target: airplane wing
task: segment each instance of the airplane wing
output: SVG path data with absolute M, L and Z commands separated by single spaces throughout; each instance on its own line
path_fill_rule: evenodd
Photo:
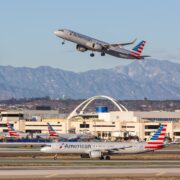
M 111 44 L 107 44 L 101 45 L 106 49 L 108 49 L 112 47 L 123 46 L 129 45 L 133 44 L 136 40 L 135 38 L 132 42 L 124 43 Z
M 123 150 L 133 147 L 131 146 L 125 146 L 123 147 L 117 148 L 107 149 L 106 151 L 110 153 L 114 153 L 120 151 L 118 150 Z
M 131 146 L 124 146 L 126 147 L 114 148 L 109 150 L 117 151 L 123 149 L 123 150 L 129 148 L 133 147 Z
M 95 149 L 91 150 L 93 149 L 87 151 L 87 153 L 91 152 L 92 151 L 99 151 L 105 153 L 106 152 L 111 153 L 115 153 L 119 151 L 120 150 L 124 150 L 128 148 L 129 148 L 133 147 L 129 145 L 130 146 L 126 146 L 115 148 L 104 148 L 106 149 L 100 148 Z

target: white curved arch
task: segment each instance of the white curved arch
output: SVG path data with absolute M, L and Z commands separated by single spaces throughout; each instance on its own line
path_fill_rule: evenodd
M 121 107 L 116 101 L 116 100 L 110 97 L 106 96 L 95 96 L 91 98 L 85 105 L 82 109 L 80 114 L 83 114 L 84 111 L 90 103 L 92 103 L 94 100 L 102 98 L 110 100 L 119 110 L 120 111 L 122 112 L 124 108 Z
M 98 96 L 94 96 L 84 101 L 73 110 L 67 118 L 67 120 L 68 120 L 77 115 L 78 114 L 77 111 L 79 109 L 84 105 L 84 106 L 80 112 L 80 114 L 83 114 L 84 111 L 90 103 L 92 103 L 94 100 L 99 99 L 103 99 L 101 98 L 106 99 L 107 99 L 111 101 L 119 110 L 119 111 L 123 112 L 121 111 L 129 111 L 121 104 L 119 105 L 114 98 L 108 96 L 100 95 Z

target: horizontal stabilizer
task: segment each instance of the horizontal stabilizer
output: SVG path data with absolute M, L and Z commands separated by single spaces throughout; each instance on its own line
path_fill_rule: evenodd
M 152 57 L 148 55 L 144 55 L 140 57 L 142 58 L 140 59 L 144 59 L 148 57 Z

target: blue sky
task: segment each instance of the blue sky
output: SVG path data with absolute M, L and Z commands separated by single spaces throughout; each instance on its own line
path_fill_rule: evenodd
M 136 38 L 140 41 L 141 39 L 148 41 L 143 54 L 151 55 L 155 59 L 167 59 L 176 62 L 180 62 L 180 10 L 180 0 L 175 0 L 171 1 L 167 0 L 150 0 L 152 1 L 138 0 L 134 1 L 130 0 L 121 0 L 103 1 L 91 0 L 87 1 L 83 0 L 33 0 L 29 1 L 25 0 L 0 0 L 0 7 L 0 65 L 10 65 L 18 67 L 21 66 L 35 67 L 45 65 L 73 71 L 85 71 L 90 69 L 105 68 L 110 68 L 119 65 L 127 64 L 132 61 L 115 58 L 110 56 L 102 57 L 97 52 L 95 58 L 88 57 L 90 52 L 81 53 L 75 50 L 75 44 L 69 43 L 61 47 L 61 41 L 52 33 L 57 29 L 66 27 L 73 30 L 111 43 L 126 42 L 130 41 Z

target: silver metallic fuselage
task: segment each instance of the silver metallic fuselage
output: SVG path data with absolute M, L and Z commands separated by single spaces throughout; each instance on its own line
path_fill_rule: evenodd
M 128 59 L 138 59 L 133 56 L 130 55 L 131 51 L 128 50 L 123 48 L 123 46 L 119 47 L 121 46 L 112 47 L 107 49 L 96 49 L 92 48 L 87 44 L 93 43 L 97 44 L 108 45 L 109 43 L 104 42 L 90 37 L 73 31 L 65 29 L 63 29 L 61 30 L 55 31 L 54 34 L 59 37 L 65 40 L 67 40 L 76 43 L 78 45 L 80 45 L 86 47 L 88 51 L 89 50 L 100 52 L 111 55 L 116 57 Z

